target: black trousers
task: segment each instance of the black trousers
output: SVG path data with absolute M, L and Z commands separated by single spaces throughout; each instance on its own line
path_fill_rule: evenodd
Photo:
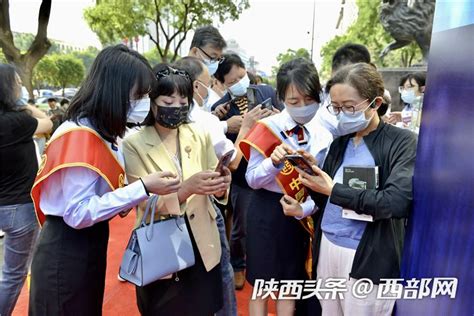
M 220 263 L 208 272 L 205 267 L 187 218 L 185 217 L 186 223 L 191 239 L 195 256 L 195 265 L 173 274 L 173 278 L 169 279 L 158 280 L 152 283 L 142 287 L 136 287 L 136 291 L 137 305 L 142 316 L 209 316 L 213 315 L 223 307 L 223 297 L 222 274 Z
M 29 315 L 86 315 L 90 316 L 101 315 L 105 283 L 107 246 L 109 234 L 109 225 L 107 221 L 99 223 L 84 229 L 75 229 L 67 225 L 61 217 L 47 216 L 33 257 L 29 309 Z

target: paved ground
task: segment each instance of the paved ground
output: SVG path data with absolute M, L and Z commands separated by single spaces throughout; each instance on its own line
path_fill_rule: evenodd
M 111 221 L 110 228 L 110 234 L 108 252 L 108 260 L 103 310 L 104 316 L 138 316 L 139 314 L 136 306 L 135 289 L 131 284 L 118 282 L 117 277 L 118 267 L 120 261 L 134 223 L 134 216 L 128 216 L 124 219 L 116 218 Z M 238 311 L 238 316 L 248 316 L 248 301 L 251 294 L 251 287 L 247 283 L 243 291 L 237 291 Z M 28 295 L 29 285 L 27 281 L 23 288 L 13 314 L 13 316 L 20 316 L 27 315 L 28 305 Z M 0 267 L 3 260 L 3 239 L 0 239 Z M 274 304 L 270 304 L 269 311 L 269 315 L 275 315 L 275 308 Z

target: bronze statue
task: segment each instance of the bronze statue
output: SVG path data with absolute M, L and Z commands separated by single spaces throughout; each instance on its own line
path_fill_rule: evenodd
M 421 50 L 423 55 L 423 61 L 426 63 L 429 51 L 431 38 L 434 11 L 435 9 L 435 0 L 382 0 L 380 15 L 381 23 L 386 31 L 396 40 L 386 46 L 380 55 L 381 60 L 392 50 L 398 49 L 410 44 L 413 40 L 417 43 Z

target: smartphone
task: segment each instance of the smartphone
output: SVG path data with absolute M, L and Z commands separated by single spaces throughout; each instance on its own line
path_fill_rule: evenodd
M 294 155 L 286 155 L 285 157 L 293 166 L 297 167 L 302 170 L 311 175 L 315 175 L 314 171 L 313 171 L 310 163 L 301 155 L 297 154 L 292 154 Z
M 216 172 L 220 172 L 222 175 L 223 170 L 223 166 L 228 167 L 231 161 L 233 155 L 235 151 L 234 149 L 233 149 L 228 152 L 222 155 L 215 170 Z
M 248 108 L 249 111 L 255 107 L 256 105 L 257 107 L 257 89 L 254 87 L 248 87 L 247 90 Z
M 262 102 L 261 105 L 262 109 L 263 109 L 273 110 L 273 107 L 271 98 L 268 98 Z

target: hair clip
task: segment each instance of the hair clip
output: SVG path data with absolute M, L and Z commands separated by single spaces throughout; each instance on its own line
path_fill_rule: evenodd
M 173 74 L 174 75 L 176 75 L 184 77 L 191 82 L 189 74 L 185 71 L 181 70 L 178 70 L 169 66 L 167 66 L 167 68 L 158 72 L 157 71 L 156 77 L 158 80 L 162 78 L 167 77 Z

